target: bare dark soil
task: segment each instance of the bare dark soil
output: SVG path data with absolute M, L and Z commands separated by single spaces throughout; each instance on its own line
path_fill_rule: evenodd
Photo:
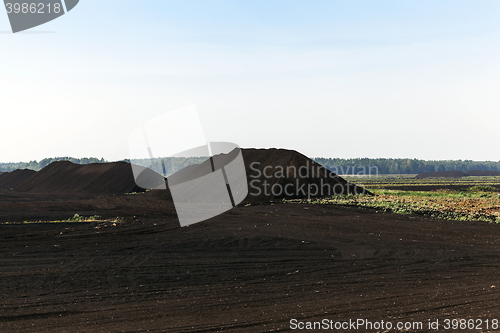
M 17 186 L 37 173 L 32 170 L 25 169 L 23 170 L 15 170 L 11 172 L 7 173 L 0 173 L 0 190 L 9 190 Z
M 250 188 L 256 194 L 247 197 L 246 202 L 258 202 L 288 198 L 299 198 L 312 197 L 308 192 L 298 190 L 313 186 L 318 194 L 313 197 L 337 194 L 365 193 L 364 189 L 351 184 L 307 157 L 293 150 L 279 149 L 241 149 L 244 162 L 244 168 Z M 58 161 L 50 164 L 38 172 L 30 170 L 18 170 L 0 175 L 0 190 L 13 190 L 17 192 L 30 193 L 40 193 L 53 195 L 64 194 L 68 195 L 73 194 L 81 195 L 88 194 L 119 194 L 145 191 L 137 186 L 134 177 L 130 164 L 124 162 L 102 163 L 95 163 L 84 165 L 79 165 L 66 161 Z M 169 177 L 168 183 L 184 182 L 204 175 L 206 170 L 211 171 L 209 159 L 205 163 L 189 166 Z M 227 154 L 220 154 L 214 157 L 216 170 L 227 164 L 240 153 L 239 149 Z M 157 175 L 163 182 L 163 177 L 146 168 L 139 177 L 151 178 L 157 182 Z M 289 184 L 294 189 L 288 192 L 294 195 L 271 190 L 274 186 L 278 189 L 284 188 Z
M 139 190 L 143 190 L 136 186 L 130 164 L 125 162 L 103 163 L 95 163 L 84 165 L 75 164 L 68 161 L 58 161 L 50 164 L 21 183 L 14 187 L 14 190 L 21 192 L 41 193 L 50 194 L 79 194 L 83 193 L 102 194 L 121 194 Z
M 474 186 L 477 186 L 474 184 L 465 184 L 461 185 L 455 184 L 430 184 L 428 185 L 386 185 L 381 187 L 384 188 L 393 190 L 410 191 L 429 191 L 444 190 L 448 190 L 461 191 L 469 189 Z M 497 188 L 500 190 L 500 185 L 489 185 L 489 186 Z
M 419 179 L 428 178 L 438 178 L 443 177 L 454 178 L 458 178 L 470 176 L 500 176 L 500 171 L 482 170 L 471 170 L 466 172 L 456 171 L 448 171 L 430 172 L 426 172 L 418 174 L 415 178 Z
M 457 178 L 469 176 L 465 173 L 460 171 L 440 171 L 438 172 L 426 172 L 418 174 L 415 178 L 419 179 L 428 178 L 438 178 L 442 177 Z
M 471 170 L 466 172 L 466 174 L 469 176 L 500 176 L 500 171 L 482 170 Z
M 168 190 L 158 190 L 134 194 L 135 185 L 129 166 L 121 163 L 81 166 L 58 162 L 17 183 L 15 190 L 0 190 L 0 273 L 2 305 L 0 332 L 266 332 L 291 330 L 290 320 L 315 321 L 326 319 L 334 321 L 356 320 L 422 322 L 424 329 L 412 331 L 427 331 L 427 320 L 464 319 L 500 319 L 500 229 L 498 225 L 475 222 L 454 222 L 324 205 L 268 203 L 280 197 L 255 197 L 236 208 L 209 220 L 181 228 Z M 281 177 L 274 174 L 284 167 L 306 168 L 311 173 L 319 166 L 298 152 L 282 150 L 243 150 L 248 179 L 280 185 L 341 184 L 346 189 L 357 188 L 334 174 L 305 178 L 292 174 Z M 75 214 L 90 216 L 98 215 L 105 219 L 120 217 L 121 223 L 103 222 L 82 223 L 52 222 L 70 219 Z M 3 179 L 16 180 L 12 173 L 0 175 Z M 249 168 L 252 161 L 260 163 Z
M 210 220 L 182 228 L 178 226 L 174 206 L 165 199 L 165 191 L 154 191 L 137 195 L 71 196 L 0 192 L 0 221 L 55 220 L 75 215 L 124 216 L 124 223 L 116 225 L 77 223 L 0 225 L 0 277 L 2 292 L 1 332 L 220 332 L 264 332 L 289 330 L 291 318 L 306 321 L 328 319 L 339 321 L 362 318 L 378 321 L 423 321 L 467 318 L 500 319 L 500 229 L 497 225 L 475 222 L 456 222 L 418 218 L 372 211 L 321 205 L 269 204 L 238 207 Z

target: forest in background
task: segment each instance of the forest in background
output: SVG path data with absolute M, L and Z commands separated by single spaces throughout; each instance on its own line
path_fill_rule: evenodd
M 201 163 L 207 159 L 207 157 L 192 157 L 188 158 L 182 157 L 169 157 L 167 158 L 156 158 L 151 161 L 150 159 L 136 159 L 132 160 L 132 163 L 142 166 L 149 167 L 155 170 L 165 170 L 164 175 L 167 176 L 176 172 L 189 165 Z M 104 159 L 92 158 L 54 157 L 56 158 L 46 158 L 40 161 L 21 162 L 11 163 L 0 163 L 0 172 L 10 172 L 19 169 L 28 169 L 38 171 L 53 162 L 58 161 L 69 161 L 76 164 L 105 163 L 110 162 Z M 131 162 L 128 158 L 122 162 Z
M 367 175 L 390 174 L 418 174 L 424 172 L 449 171 L 456 170 L 464 172 L 471 170 L 485 170 L 500 171 L 500 161 L 443 160 L 425 160 L 398 158 L 354 158 L 350 159 L 334 158 L 325 158 L 319 157 L 313 159 L 318 163 L 326 167 L 337 174 L 342 175 Z M 0 163 L 0 172 L 10 172 L 17 169 L 29 169 L 38 171 L 53 162 L 65 160 L 78 164 L 103 163 L 108 162 L 102 158 L 84 158 L 62 157 L 55 157 L 37 161 L 10 163 Z M 194 157 L 190 158 L 178 157 L 171 157 L 167 158 L 157 158 L 152 160 L 156 170 L 165 170 L 165 175 L 167 176 L 189 165 L 202 163 L 208 157 Z M 150 159 L 132 160 L 132 163 L 149 167 L 151 163 Z M 130 162 L 130 160 L 124 160 L 123 161 Z
M 78 164 L 103 163 L 108 162 L 102 158 L 101 159 L 95 158 L 84 158 L 62 157 L 55 157 L 53 158 L 46 158 L 42 160 L 38 161 L 35 160 L 28 162 L 0 163 L 0 172 L 9 172 L 13 171 L 17 169 L 28 169 L 38 171 L 42 169 L 46 166 L 55 161 L 69 161 Z
M 453 171 L 454 170 L 465 172 L 471 170 L 485 170 L 500 171 L 500 162 L 490 161 L 454 160 L 423 160 L 403 158 L 354 158 L 350 159 L 332 158 L 320 158 L 313 158 L 318 163 L 326 167 L 337 174 L 342 175 L 365 175 L 388 174 L 418 174 L 424 172 Z

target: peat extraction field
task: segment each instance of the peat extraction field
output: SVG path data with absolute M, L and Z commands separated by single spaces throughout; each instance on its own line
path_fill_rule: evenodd
M 369 208 L 379 211 L 391 212 L 410 215 L 418 215 L 451 220 L 470 221 L 479 221 L 500 223 L 500 176 L 474 176 L 462 178 L 454 178 L 446 177 L 436 178 L 418 179 L 411 175 L 387 175 L 378 177 L 345 177 L 357 181 L 372 192 L 375 196 L 348 196 L 317 199 L 315 203 Z
M 319 1 L 254 0 L 152 1 L 5 0 L 0 19 L 1 59 L 0 204 L 0 333 L 119 333 L 170 332 L 174 333 L 347 332 L 407 333 L 500 332 L 500 156 L 497 144 L 500 119 L 500 1 Z
M 285 200 L 281 199 L 250 201 L 214 218 L 181 228 L 167 191 L 131 192 L 127 194 L 92 194 L 86 193 L 47 194 L 12 190 L 0 192 L 0 276 L 3 288 L 0 332 L 256 332 L 289 331 L 307 327 L 335 332 L 350 324 L 352 332 L 409 332 L 462 331 L 494 332 L 498 329 L 500 294 L 500 229 L 498 224 L 477 219 L 452 220 L 421 213 L 391 211 L 380 206 L 367 207 L 347 201 L 379 200 L 387 195 L 394 195 L 402 200 L 412 196 L 431 200 L 444 198 L 439 191 L 408 195 L 382 188 L 381 182 L 373 185 L 362 179 L 374 195 Z M 249 156 L 273 156 L 284 165 L 302 158 L 294 152 L 276 150 L 264 151 L 251 150 Z M 462 192 L 449 192 L 464 198 L 498 200 L 492 188 L 476 188 Z
M 351 176 L 342 176 L 344 179 L 364 185 L 368 189 L 388 189 L 397 190 L 420 191 L 444 190 L 448 189 L 453 190 L 464 190 L 476 186 L 490 186 L 500 190 L 500 176 L 481 176 L 451 177 L 442 177 L 416 178 L 417 175 L 413 175 L 397 175 Z

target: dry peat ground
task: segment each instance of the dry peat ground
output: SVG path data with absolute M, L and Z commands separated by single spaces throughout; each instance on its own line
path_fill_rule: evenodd
M 399 321 L 411 332 L 437 331 L 428 327 L 429 320 L 439 324 L 439 332 L 479 332 L 498 331 L 500 295 L 500 225 L 476 221 L 451 221 L 434 219 L 416 214 L 404 215 L 356 207 L 347 207 L 329 204 L 281 203 L 281 198 L 250 198 L 240 206 L 212 219 L 183 228 L 179 227 L 175 209 L 167 190 L 124 195 L 136 189 L 129 166 L 122 163 L 81 166 L 58 162 L 33 175 L 26 171 L 0 175 L 0 277 L 2 289 L 2 312 L 0 316 L 0 332 L 256 332 L 289 331 L 301 324 L 317 322 L 331 324 L 360 320 L 369 320 L 375 329 L 362 322 L 353 331 L 395 332 Z M 300 180 L 302 184 L 317 184 L 321 179 L 264 178 L 262 173 L 248 167 L 249 161 L 257 161 L 260 168 L 285 166 L 316 168 L 316 164 L 303 155 L 293 151 L 273 149 L 243 149 L 249 179 L 265 180 L 283 186 Z M 411 191 L 418 187 L 448 186 L 447 182 L 436 184 L 424 179 L 410 185 L 406 180 L 392 182 L 388 187 L 407 186 Z M 88 223 L 62 223 L 76 214 L 98 220 Z M 356 189 L 341 178 L 324 175 L 329 185 L 342 184 L 345 188 Z M 467 324 L 464 329 L 453 329 L 453 318 Z M 406 205 L 403 199 L 395 198 L 399 205 Z M 440 204 L 427 198 L 426 204 Z
M 491 327 L 491 320 L 500 318 L 500 230 L 498 225 L 481 222 L 448 221 L 378 212 L 358 208 L 305 204 L 267 204 L 238 207 L 215 218 L 184 228 L 179 228 L 173 205 L 165 200 L 158 191 L 135 195 L 65 196 L 5 192 L 0 195 L 0 222 L 68 219 L 76 213 L 86 216 L 97 214 L 107 218 L 122 216 L 124 222 L 115 226 L 96 223 L 0 224 L 0 277 L 2 292 L 1 332 L 145 332 L 149 331 L 190 332 L 263 332 L 291 330 L 290 320 L 309 321 L 331 320 L 342 321 L 365 319 L 375 322 L 422 322 L 424 327 L 409 332 L 436 331 L 427 329 L 428 319 L 440 321 L 440 331 L 455 332 L 473 331 L 477 332 L 498 331 Z M 445 319 L 483 319 L 480 330 L 444 330 Z M 358 332 L 371 331 L 360 326 Z
M 500 176 L 482 176 L 462 178 L 443 178 L 421 179 L 405 176 L 384 176 L 380 177 L 372 177 L 358 178 L 375 196 L 340 196 L 315 200 L 315 203 L 362 207 L 405 214 L 422 215 L 450 220 L 481 221 L 495 223 L 500 223 Z

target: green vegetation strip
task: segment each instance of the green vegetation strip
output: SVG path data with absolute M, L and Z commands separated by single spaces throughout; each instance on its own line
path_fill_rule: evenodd
M 382 190 L 372 190 L 375 196 L 361 195 L 337 196 L 312 200 L 295 199 L 293 200 L 282 200 L 286 203 L 302 203 L 332 205 L 368 208 L 379 211 L 410 215 L 418 215 L 449 220 L 472 221 L 481 221 L 493 223 L 500 223 L 500 194 L 498 189 L 488 186 L 478 186 L 462 191 L 445 190 L 431 191 L 401 191 L 381 189 Z
M 123 218 L 119 217 L 107 219 L 102 219 L 100 216 L 96 215 L 88 217 L 80 216 L 79 214 L 75 214 L 74 216 L 66 220 L 54 220 L 44 221 L 40 220 L 36 221 L 9 222 L 1 222 L 0 224 L 4 224 L 8 225 L 13 224 L 15 225 L 20 224 L 39 224 L 60 223 L 92 223 L 92 222 L 100 224 L 109 224 L 113 226 L 123 222 Z
M 341 175 L 378 174 L 418 174 L 424 172 L 449 171 L 456 170 L 464 172 L 471 170 L 491 170 L 500 171 L 500 161 L 482 161 L 460 160 L 422 160 L 403 158 L 390 159 L 386 158 L 353 158 L 349 159 L 333 158 L 323 158 L 319 157 L 313 159 L 318 163 L 328 168 L 334 172 Z
M 444 187 L 452 185 L 455 186 L 459 185 L 464 187 L 483 186 L 500 187 L 500 176 L 472 176 L 460 178 L 433 178 L 417 179 L 413 176 L 403 175 L 385 175 L 383 176 L 364 177 L 342 176 L 345 179 L 360 185 L 364 186 L 368 189 L 389 188 L 393 187 L 434 186 L 439 186 Z

